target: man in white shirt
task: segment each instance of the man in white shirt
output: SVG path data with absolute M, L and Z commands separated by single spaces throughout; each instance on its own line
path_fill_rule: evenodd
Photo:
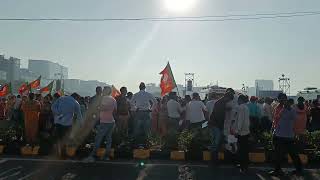
M 214 106 L 217 100 L 217 96 L 215 92 L 214 94 L 213 92 L 209 94 L 209 100 L 206 104 L 206 107 L 208 111 L 207 116 L 207 120 L 209 120 L 214 108 Z
M 265 103 L 263 105 L 263 111 L 264 116 L 262 118 L 262 122 L 264 130 L 270 131 L 271 129 L 272 122 L 273 118 L 272 112 L 272 108 L 271 103 L 272 105 L 272 99 L 268 97 L 265 99 Z
M 169 101 L 167 103 L 168 116 L 169 118 L 168 127 L 169 133 L 172 130 L 176 131 L 178 129 L 179 125 L 180 118 L 183 111 L 183 110 L 181 106 L 177 101 L 177 97 L 176 92 L 170 92 L 169 95 Z
M 246 104 L 247 100 L 248 102 L 248 97 L 244 95 L 240 95 L 238 99 L 239 106 L 237 110 L 236 121 L 236 129 L 235 129 L 237 136 L 238 134 L 239 149 L 238 151 L 240 159 L 240 169 L 241 173 L 247 173 L 248 169 L 249 159 L 249 144 L 250 126 L 249 109 Z
M 138 144 L 144 144 L 146 139 L 147 134 L 150 132 L 151 124 L 151 112 L 152 106 L 156 104 L 156 100 L 153 95 L 145 91 L 146 87 L 144 83 L 142 82 L 139 87 L 140 91 L 138 93 L 134 94 L 131 100 L 132 105 L 136 107 L 135 121 L 134 136 Z
M 207 109 L 203 102 L 202 102 L 198 93 L 193 93 L 193 98 L 191 102 L 190 101 L 187 107 L 187 118 L 186 116 L 187 121 L 189 121 L 191 130 L 192 129 L 198 129 L 202 127 L 202 123 L 205 121 L 205 117 L 204 113 L 208 112 L 207 111 Z

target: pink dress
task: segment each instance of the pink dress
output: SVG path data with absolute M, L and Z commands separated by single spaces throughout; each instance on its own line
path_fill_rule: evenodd
M 104 96 L 101 101 L 100 116 L 100 122 L 103 123 L 114 123 L 115 121 L 113 116 L 113 112 L 117 109 L 117 103 L 115 99 L 113 97 L 109 96 Z

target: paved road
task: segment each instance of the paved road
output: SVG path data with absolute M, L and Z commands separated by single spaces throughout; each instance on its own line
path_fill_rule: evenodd
M 190 179 L 204 180 L 215 179 L 213 180 L 226 179 L 260 180 L 269 179 L 280 179 L 278 178 L 268 176 L 266 172 L 271 169 L 263 167 L 254 167 L 250 169 L 250 174 L 247 176 L 242 176 L 237 169 L 231 166 L 223 166 L 214 170 L 203 164 L 187 164 L 167 162 L 146 162 L 144 167 L 138 166 L 138 161 L 116 161 L 92 163 L 83 163 L 79 161 L 34 159 L 4 158 L 0 160 L 0 180 L 14 180 L 18 179 L 23 180 L 27 179 L 36 180 L 106 180 L 174 180 L 191 178 Z M 305 178 L 287 177 L 281 179 L 320 179 L 320 171 L 313 169 L 308 169 Z

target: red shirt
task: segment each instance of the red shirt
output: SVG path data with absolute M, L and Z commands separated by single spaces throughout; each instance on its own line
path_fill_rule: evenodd
M 274 112 L 273 118 L 272 129 L 276 129 L 277 125 L 278 126 L 280 118 L 281 118 L 281 113 L 283 112 L 284 108 L 284 106 L 279 104 L 275 109 Z
M 308 112 L 306 105 L 302 110 L 297 107 L 295 107 L 296 112 L 297 114 L 294 128 L 295 134 L 299 135 L 304 133 L 306 131 L 307 117 L 307 110 Z

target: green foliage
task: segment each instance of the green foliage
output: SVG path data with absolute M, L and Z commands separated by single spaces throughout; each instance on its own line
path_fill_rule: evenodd
M 309 140 L 313 146 L 319 151 L 320 151 L 320 131 L 313 131 L 315 132 L 311 132 L 310 135 L 308 142 Z
M 13 142 L 17 141 L 22 142 L 23 140 L 23 130 L 19 128 L 14 128 L 13 126 L 9 126 L 11 127 L 5 128 L 0 129 L 0 144 L 5 144 L 7 145 Z
M 193 133 L 191 131 L 187 130 L 183 130 L 178 136 L 178 149 L 182 151 L 186 151 L 185 152 L 189 150 L 192 143 L 193 137 Z
M 161 136 L 157 133 L 149 133 L 147 137 L 147 147 L 150 149 L 161 150 L 164 144 L 164 143 Z
M 273 149 L 273 145 L 272 142 L 273 136 L 271 132 L 264 132 L 261 136 L 260 141 L 261 145 L 263 145 L 264 146 L 266 150 L 270 150 Z

